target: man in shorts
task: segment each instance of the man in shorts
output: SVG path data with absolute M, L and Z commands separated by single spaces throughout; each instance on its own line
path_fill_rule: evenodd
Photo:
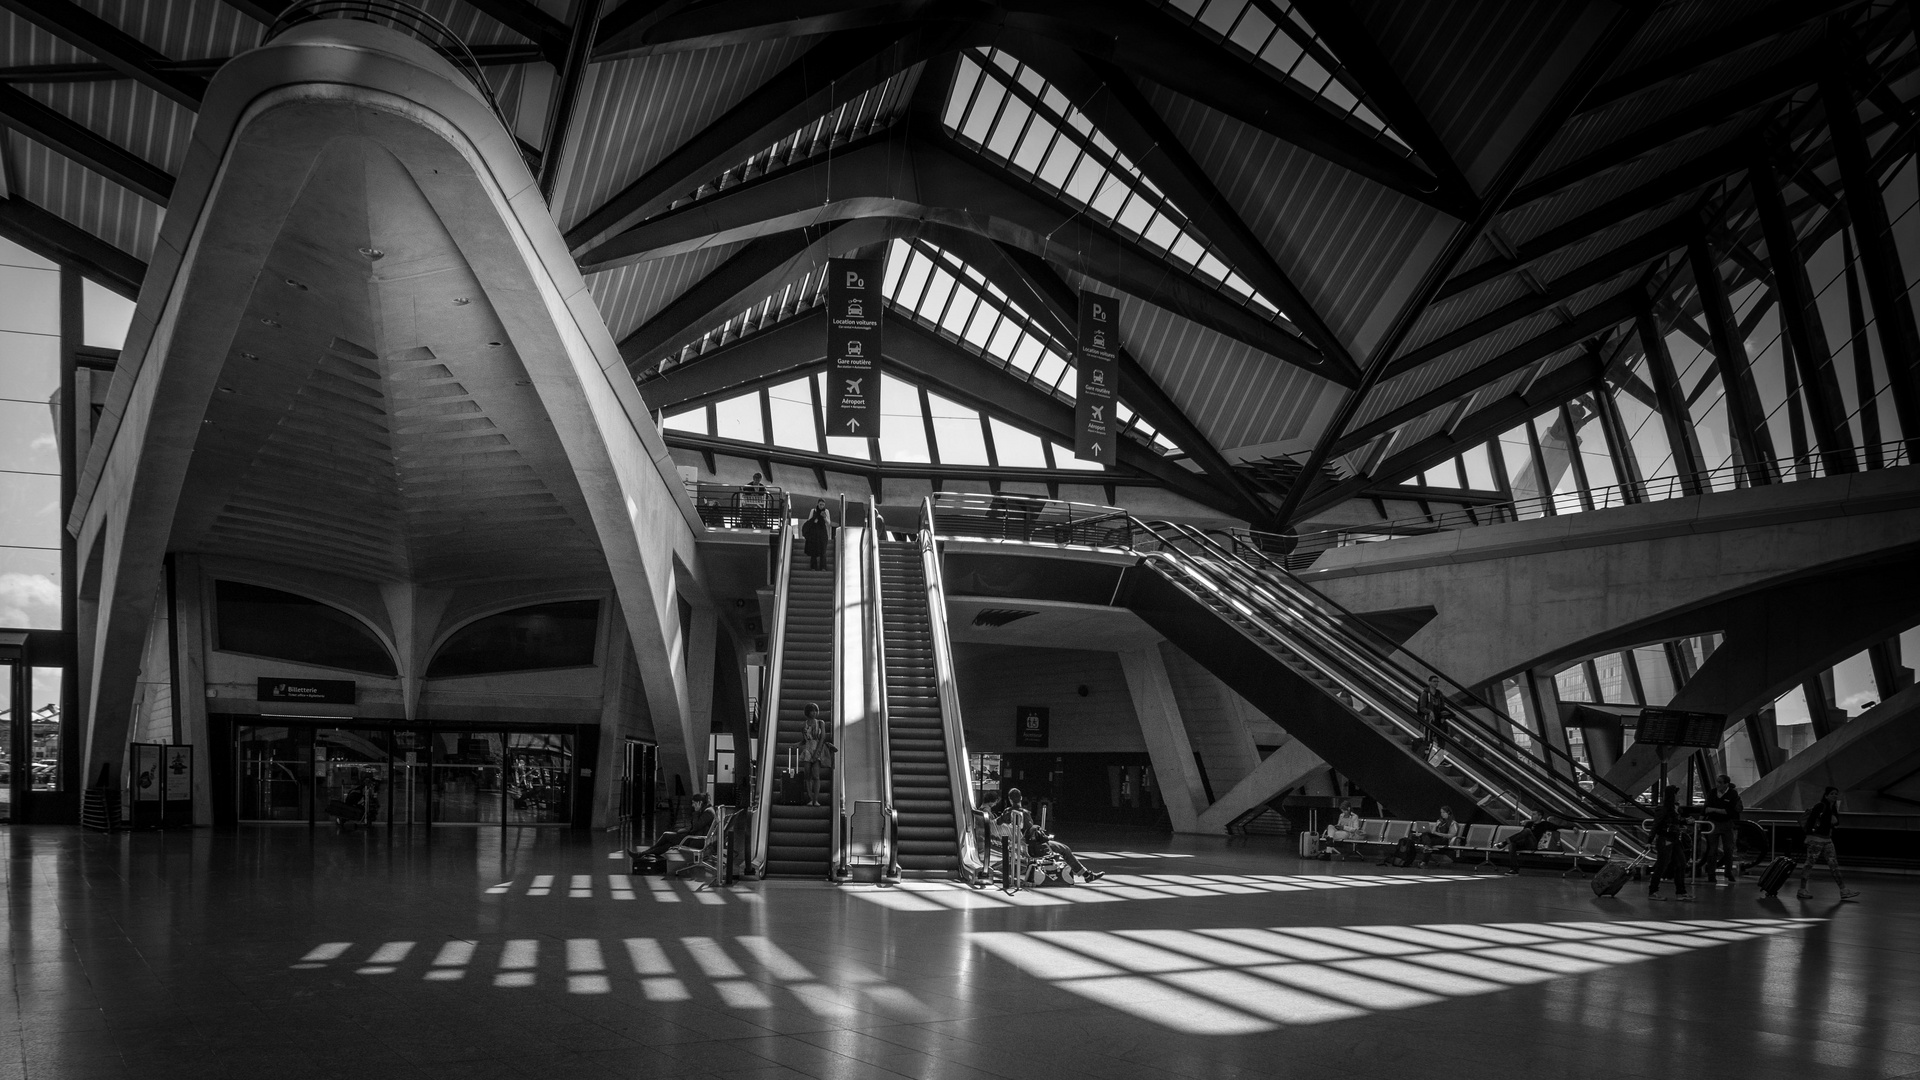
M 1839 808 L 1840 792 L 1837 787 L 1827 787 L 1819 803 L 1809 810 L 1805 820 L 1806 840 L 1806 858 L 1799 872 L 1800 884 L 1797 897 L 1802 900 L 1813 899 L 1813 894 L 1809 890 L 1811 870 L 1815 862 L 1824 859 L 1839 889 L 1839 897 L 1842 902 L 1855 900 L 1860 893 L 1846 889 L 1841 873 L 1833 837 L 1840 815 Z

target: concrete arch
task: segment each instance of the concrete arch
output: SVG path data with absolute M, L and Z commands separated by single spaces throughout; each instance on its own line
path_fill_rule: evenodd
M 100 544 L 99 607 L 84 698 L 90 725 L 85 753 L 87 776 L 121 760 L 138 661 L 163 554 L 175 537 L 177 511 L 209 406 L 275 237 L 286 226 L 310 170 L 337 136 L 369 141 L 399 163 L 463 258 L 504 333 L 502 358 L 519 364 L 556 441 L 611 579 L 655 717 L 679 719 L 659 726 L 669 762 L 697 776 L 684 674 L 671 656 L 673 554 L 689 565 L 698 523 L 679 488 L 673 465 L 513 140 L 464 77 L 427 47 L 401 34 L 364 23 L 332 20 L 304 24 L 224 66 L 208 93 L 142 294 L 68 524 L 84 551 Z M 417 641 L 418 584 L 397 576 L 370 581 L 387 594 L 392 637 Z

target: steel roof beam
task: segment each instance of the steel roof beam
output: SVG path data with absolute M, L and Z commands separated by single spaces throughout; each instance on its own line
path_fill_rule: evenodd
M 1374 438 L 1482 388 L 1529 365 L 1633 318 L 1636 308 L 1644 303 L 1644 292 L 1636 285 L 1613 296 L 1564 324 L 1547 331 L 1473 368 L 1468 372 L 1342 435 L 1332 446 L 1331 453 L 1337 455 L 1351 452 Z
M 540 153 L 538 181 L 542 196 L 550 202 L 559 176 L 574 111 L 590 64 L 595 32 L 604 0 L 574 0 L 572 11 L 574 24 L 568 34 L 565 49 L 556 63 L 556 84 L 552 91 Z
M 945 32 L 884 29 L 851 31 L 830 36 L 802 55 L 569 229 L 564 239 L 576 255 L 631 225 L 656 215 L 727 169 L 951 44 Z
M 169 200 L 175 181 L 171 175 L 11 86 L 0 84 L 0 122 L 152 202 L 164 207 Z
M 1593 43 L 1522 133 L 1516 146 L 1499 167 L 1471 215 L 1457 227 L 1386 328 L 1366 364 L 1362 381 L 1342 402 L 1302 466 L 1300 483 L 1288 491 L 1277 516 L 1290 523 L 1336 442 L 1341 439 L 1409 334 L 1462 260 L 1468 254 L 1588 92 L 1638 34 L 1651 12 L 1650 5 L 1621 6 L 1605 16 L 1593 12 Z
M 1369 474 L 1353 477 L 1304 499 L 1300 515 L 1302 519 L 1359 495 L 1393 476 L 1409 476 L 1453 457 L 1548 409 L 1559 405 L 1592 388 L 1605 366 L 1590 354 L 1575 359 L 1521 391 L 1509 395 L 1466 416 L 1447 431 L 1438 432 L 1388 458 Z
M 1753 47 L 1800 30 L 1826 18 L 1862 4 L 1865 0 L 1783 0 L 1758 11 L 1744 14 L 1723 29 L 1694 40 L 1632 70 L 1601 83 L 1582 103 L 1582 113 L 1591 113 L 1623 99 L 1690 74 Z
M 1522 297 L 1400 356 L 1388 367 L 1387 378 L 1403 374 L 1532 315 L 1536 315 L 1587 290 L 1684 246 L 1690 226 L 1671 222 L 1606 253 L 1548 283 L 1541 292 Z
M 1073 102 L 1134 164 L 1257 291 L 1279 305 L 1320 352 L 1356 380 L 1359 373 L 1346 346 L 1249 227 L 1145 96 L 1117 69 L 1056 46 L 1024 51 L 1021 56 Z
M 1684 137 L 1725 123 L 1737 116 L 1770 103 L 1817 79 L 1816 53 L 1811 51 L 1791 58 L 1657 120 L 1605 146 L 1538 177 L 1516 190 L 1506 209 L 1515 209 L 1630 163 L 1644 155 Z
M 668 447 L 846 474 L 873 480 L 975 480 L 993 482 L 1071 483 L 1092 486 L 1166 486 L 1156 481 L 1127 471 L 1107 472 L 1004 466 L 982 466 L 872 461 L 779 447 L 669 430 L 662 435 Z
M 539 47 L 545 59 L 557 68 L 563 68 L 566 62 L 573 33 L 568 25 L 527 0 L 464 0 L 465 3 Z
M 812 225 L 864 217 L 885 217 L 968 230 L 1018 246 L 1334 381 L 1342 380 L 1306 342 L 1194 279 L 1185 269 L 1088 219 L 1082 211 L 1027 185 L 970 150 L 943 137 L 911 136 L 886 131 L 825 158 L 791 167 L 668 211 L 586 252 L 580 261 L 587 272 Z
M 272 25 L 290 4 L 290 0 L 223 0 L 228 6 L 264 25 Z
M 147 263 L 17 195 L 0 200 L 0 234 L 54 262 L 76 269 L 99 284 L 129 299 L 137 300 Z
M 1 5 L 73 46 L 92 55 L 149 88 L 190 109 L 197 110 L 209 84 L 204 77 L 169 66 L 168 59 L 133 36 L 69 0 L 0 0 Z

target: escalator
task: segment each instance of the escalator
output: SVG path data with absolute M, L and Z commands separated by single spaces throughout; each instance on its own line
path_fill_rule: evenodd
M 1564 752 L 1524 735 L 1503 715 L 1407 654 L 1398 644 L 1316 592 L 1259 551 L 1225 548 L 1209 536 L 1182 526 L 1160 523 L 1146 527 L 1153 541 L 1127 582 L 1124 602 L 1142 618 L 1297 737 L 1333 767 L 1404 816 L 1429 816 L 1446 804 L 1466 819 L 1515 824 L 1545 813 L 1581 822 L 1616 819 L 1629 813 L 1630 797 L 1607 786 Z M 1440 675 L 1450 708 L 1444 753 L 1429 761 L 1416 705 L 1428 674 Z
M 780 618 L 774 646 L 775 718 L 773 746 L 763 750 L 760 806 L 766 809 L 755 848 L 764 854 L 758 868 L 763 875 L 827 878 L 832 858 L 834 831 L 832 762 L 822 766 L 822 806 L 809 806 L 782 798 L 775 783 L 777 771 L 786 769 L 790 754 L 796 759 L 804 736 L 804 708 L 809 703 L 817 704 L 823 719 L 833 716 L 832 696 L 835 628 L 835 575 L 832 569 L 810 571 L 806 554 L 791 542 L 793 529 L 787 529 L 782 545 L 784 564 L 777 593 Z
M 919 543 L 882 541 L 878 548 L 888 740 L 890 750 L 892 807 L 898 816 L 897 864 L 902 871 L 928 874 L 957 873 L 961 869 L 960 837 L 951 777 L 954 760 L 947 745 L 935 651 L 927 578 Z M 964 764 L 964 747 L 958 757 Z

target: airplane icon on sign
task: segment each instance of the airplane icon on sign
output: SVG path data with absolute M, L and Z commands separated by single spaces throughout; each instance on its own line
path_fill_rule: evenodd
M 862 394 L 861 387 L 865 377 L 860 378 L 850 379 L 845 380 L 846 389 L 845 392 L 847 395 L 858 396 Z

